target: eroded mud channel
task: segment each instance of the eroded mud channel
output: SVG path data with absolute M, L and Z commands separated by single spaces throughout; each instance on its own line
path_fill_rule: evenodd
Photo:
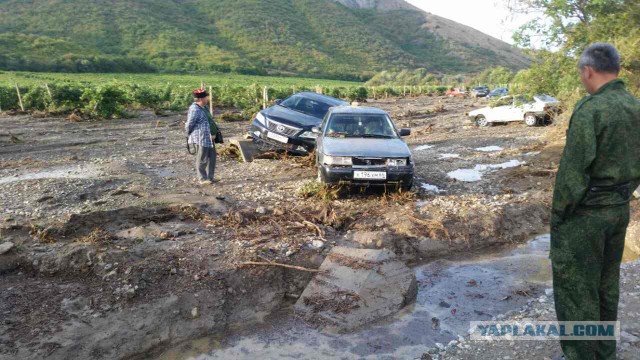
M 474 100 L 436 97 L 379 100 L 371 104 L 388 110 L 400 127 L 412 127 L 413 135 L 407 139 L 416 163 L 417 180 L 414 192 L 401 194 L 377 191 L 320 191 L 314 186 L 315 170 L 310 159 L 272 155 L 242 164 L 229 148 L 219 148 L 218 176 L 221 181 L 213 186 L 201 186 L 194 183 L 193 158 L 185 152 L 183 128 L 184 114 L 157 115 L 147 111 L 132 119 L 71 123 L 56 117 L 34 118 L 28 115 L 0 116 L 0 353 L 0 359 L 67 359 L 225 357 L 289 357 L 293 358 L 416 357 L 436 343 L 446 344 L 465 332 L 470 319 L 486 319 L 519 306 L 549 288 L 544 240 L 528 241 L 547 230 L 552 185 L 561 149 L 548 135 L 554 127 L 529 128 L 522 123 L 483 129 L 465 125 L 465 113 L 482 104 Z M 334 246 L 388 250 L 415 270 L 419 289 L 416 303 L 393 317 L 346 335 L 319 332 L 292 316 L 291 307 L 313 277 L 313 273 L 275 266 L 248 266 L 246 262 L 280 263 L 311 270 L 318 269 Z M 247 123 L 222 123 L 226 138 L 241 137 L 247 131 Z M 638 239 L 638 203 L 634 202 L 634 219 L 631 239 Z M 628 242 L 630 259 L 640 252 L 637 241 Z
M 163 354 L 160 359 L 253 359 L 257 357 L 268 359 L 292 358 L 297 359 L 412 359 L 419 358 L 438 343 L 445 344 L 468 332 L 470 321 L 490 320 L 496 316 L 519 308 L 531 298 L 543 294 L 550 286 L 550 264 L 548 260 L 549 236 L 542 236 L 513 249 L 484 254 L 465 259 L 461 257 L 436 261 L 414 268 L 418 282 L 418 293 L 416 303 L 394 316 L 355 332 L 344 334 L 334 334 L 318 331 L 304 322 L 286 316 L 257 325 L 249 331 L 223 337 L 206 338 L 182 345 Z

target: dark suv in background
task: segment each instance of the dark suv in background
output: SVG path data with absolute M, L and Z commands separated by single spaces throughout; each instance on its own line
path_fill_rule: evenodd
M 475 87 L 472 91 L 473 96 L 477 98 L 480 97 L 487 97 L 485 96 L 489 95 L 490 91 L 489 87 L 485 86 L 477 86 L 479 87 Z
M 275 105 L 257 113 L 251 125 L 250 133 L 255 144 L 263 151 L 276 150 L 285 150 L 297 154 L 306 154 L 314 150 L 316 142 L 317 134 L 312 132 L 312 128 L 319 125 L 327 112 L 332 107 L 348 105 L 348 103 L 332 97 L 310 92 L 301 92 L 293 95 L 282 101 L 276 100 Z

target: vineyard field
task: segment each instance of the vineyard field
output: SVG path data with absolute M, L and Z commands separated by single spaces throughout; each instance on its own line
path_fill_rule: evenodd
M 119 73 L 45 73 L 0 71 L 0 85 L 13 86 L 17 83 L 21 86 L 37 85 L 49 82 L 80 83 L 96 85 L 116 82 L 152 86 L 160 86 L 169 83 L 174 85 L 191 87 L 196 88 L 200 86 L 201 81 L 213 86 L 248 86 L 256 84 L 273 87 L 296 86 L 313 87 L 317 86 L 332 87 L 344 87 L 361 86 L 362 83 L 346 81 L 293 77 L 257 76 L 217 73 L 205 74 L 141 74 Z
M 0 111 L 14 110 L 31 111 L 41 111 L 63 113 L 76 110 L 95 118 L 109 118 L 127 116 L 127 111 L 132 109 L 149 108 L 156 110 L 180 111 L 186 109 L 192 101 L 192 90 L 202 86 L 211 91 L 214 106 L 234 108 L 242 112 L 242 118 L 247 119 L 262 107 L 268 106 L 276 99 L 283 99 L 296 92 L 311 91 L 351 101 L 362 101 L 368 98 L 415 95 L 443 95 L 447 87 L 440 86 L 388 86 L 367 87 L 364 83 L 307 78 L 254 76 L 221 74 L 199 75 L 137 74 L 85 74 L 51 73 L 0 72 Z

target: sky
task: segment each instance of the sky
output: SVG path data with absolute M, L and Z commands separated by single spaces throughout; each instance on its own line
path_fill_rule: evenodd
M 526 15 L 519 15 L 515 16 L 511 15 L 507 7 L 507 0 L 406 0 L 407 2 L 426 11 L 474 28 L 509 43 L 513 43 L 512 34 L 517 28 L 526 23 L 528 19 Z

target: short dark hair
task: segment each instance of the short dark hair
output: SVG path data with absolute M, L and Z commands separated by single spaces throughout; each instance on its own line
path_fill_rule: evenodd
M 587 66 L 592 67 L 595 71 L 605 73 L 619 73 L 621 68 L 620 63 L 620 55 L 617 49 L 612 44 L 606 43 L 595 43 L 584 50 L 579 60 L 579 68 L 582 69 Z

